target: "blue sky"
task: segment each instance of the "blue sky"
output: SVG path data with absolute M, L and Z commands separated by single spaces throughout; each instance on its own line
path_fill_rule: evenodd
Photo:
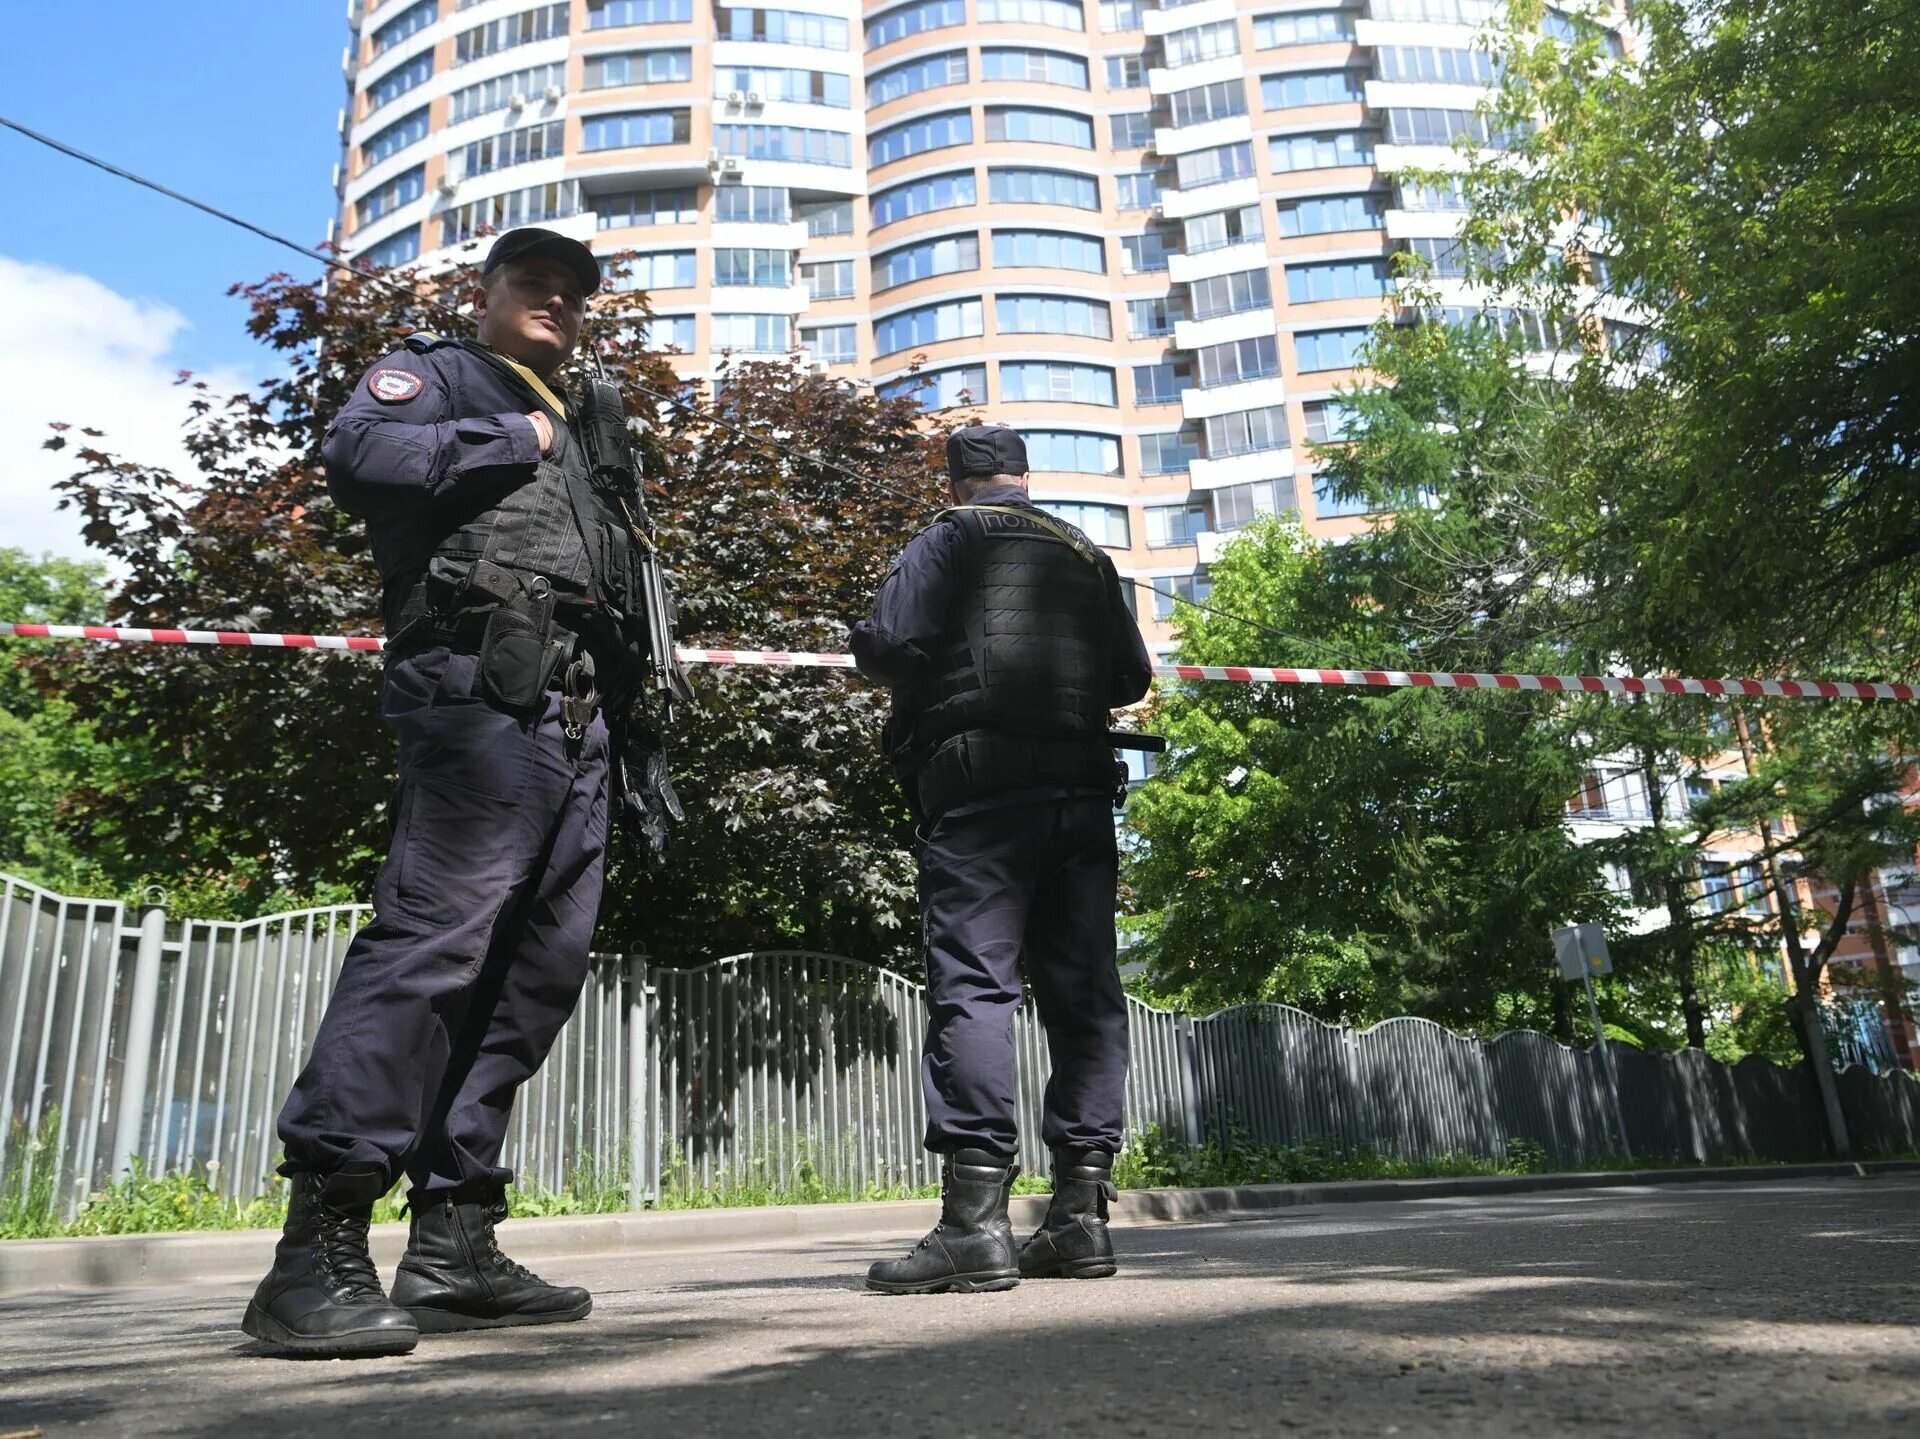
M 274 368 L 275 359 L 244 334 L 245 306 L 224 294 L 231 284 L 283 270 L 306 275 L 318 266 L 248 233 L 0 130 L 0 174 L 7 198 L 0 215 L 0 389 L 12 398 L 0 411 L 0 544 L 81 555 L 76 525 L 55 510 L 51 486 L 66 470 L 39 448 L 50 419 L 100 424 L 120 453 L 151 463 L 178 464 L 180 397 L 171 384 L 174 371 L 191 368 L 226 388 L 252 383 Z M 309 245 L 323 242 L 334 202 L 329 179 L 338 156 L 337 113 L 346 98 L 339 62 L 347 36 L 344 0 L 95 0 L 9 7 L 7 81 L 0 89 L 1 114 Z

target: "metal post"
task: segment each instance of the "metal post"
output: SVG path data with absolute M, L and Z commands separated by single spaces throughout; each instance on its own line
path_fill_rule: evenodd
M 130 1173 L 139 1142 L 146 1110 L 166 919 L 164 891 L 151 886 L 147 894 L 160 896 L 141 906 L 119 1098 L 110 1175 L 114 1180 Z
M 650 1127 L 647 1123 L 653 1088 L 649 1071 L 650 1029 L 649 994 L 644 953 L 626 957 L 628 1016 L 627 1098 L 629 1185 L 629 1209 L 635 1211 L 642 1210 L 649 1195 Z
M 1198 1073 L 1197 1046 L 1193 1022 L 1189 1014 L 1182 1012 L 1176 1016 L 1175 1034 L 1184 1094 L 1184 1115 L 1186 1127 L 1185 1142 L 1197 1146 L 1205 1141 L 1204 1123 Z
M 1618 1083 L 1590 975 L 1582 975 L 1583 982 L 1607 1085 L 1611 1108 L 1623 1155 L 1631 1154 L 1618 1088 Z

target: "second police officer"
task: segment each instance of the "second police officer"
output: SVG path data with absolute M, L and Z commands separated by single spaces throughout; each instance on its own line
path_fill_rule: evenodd
M 949 437 L 948 472 L 955 506 L 902 550 L 850 642 L 861 672 L 892 689 L 889 752 L 921 824 L 920 888 L 930 1012 L 923 1070 L 928 1149 L 942 1156 L 942 1221 L 906 1258 L 874 1264 L 867 1285 L 889 1294 L 1011 1288 L 1022 1277 L 1105 1277 L 1116 1268 L 1106 1223 L 1113 1157 L 1121 1147 L 1128 1051 L 1128 1016 L 1116 965 L 1116 767 L 1109 733 L 1110 711 L 1145 696 L 1152 666 L 1112 563 L 1081 531 L 1040 511 L 1028 497 L 1025 443 L 1005 426 L 970 426 Z M 1053 1155 L 1054 1196 L 1041 1229 L 1016 1250 L 1007 1213 L 1017 1158 L 1013 1028 L 1023 967 L 1047 1035 L 1053 1068 L 1044 1099 L 1043 1139 Z
M 592 1307 L 587 1290 L 548 1284 L 502 1254 L 495 1233 L 512 1175 L 500 1159 L 515 1093 L 539 1069 L 584 985 L 601 894 L 610 802 L 630 810 L 656 847 L 674 805 L 659 751 L 638 727 L 620 723 L 667 638 L 645 632 L 652 557 L 630 445 L 611 384 L 589 381 L 587 415 L 561 391 L 555 374 L 574 352 L 601 268 L 583 243 L 543 229 L 504 233 L 490 250 L 475 299 L 478 342 L 418 334 L 364 375 L 322 444 L 330 489 L 341 509 L 365 520 L 380 573 L 388 644 L 381 713 L 400 741 L 391 849 L 375 883 L 375 919 L 355 936 L 311 1050 L 278 1119 L 291 1205 L 274 1264 L 245 1313 L 244 1331 L 286 1353 L 404 1353 L 421 1332 L 581 1320 Z M 409 1180 L 410 1238 L 389 1300 L 367 1250 L 371 1205 L 403 1174 Z

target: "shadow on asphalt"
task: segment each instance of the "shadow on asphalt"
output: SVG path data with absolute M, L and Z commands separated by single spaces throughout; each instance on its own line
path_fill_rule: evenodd
M 864 1266 L 896 1245 L 837 1241 L 747 1256 L 662 1256 L 613 1261 L 593 1319 L 581 1325 L 426 1339 L 413 1357 L 320 1365 L 247 1362 L 233 1326 L 245 1289 L 30 1296 L 0 1306 L 0 1431 L 38 1425 L 53 1439 L 65 1434 L 542 1434 L 598 1432 L 748 1436 L 1048 1433 L 1564 1434 L 1911 1437 L 1920 1418 L 1920 1187 L 1775 1190 L 1736 1197 L 1672 1192 L 1586 1205 L 1374 1206 L 1241 1223 L 1125 1230 L 1122 1277 L 1102 1283 L 1031 1282 L 1007 1294 L 894 1298 L 863 1293 Z M 702 1267 L 730 1271 L 683 1279 L 673 1271 Z

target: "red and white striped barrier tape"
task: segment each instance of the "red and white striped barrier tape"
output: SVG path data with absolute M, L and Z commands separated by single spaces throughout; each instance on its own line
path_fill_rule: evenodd
M 1183 665 L 1154 665 L 1157 678 L 1272 684 L 1503 690 L 1567 693 L 1690 694 L 1709 696 L 1912 701 L 1920 697 L 1920 686 L 1895 683 L 1810 680 L 1705 679 L 1658 677 L 1532 675 Z M 378 652 L 385 642 L 373 637 L 289 635 L 246 632 L 0 623 L 0 636 L 101 641 Z M 681 663 L 737 666 L 854 668 L 851 654 L 684 648 L 677 651 Z

